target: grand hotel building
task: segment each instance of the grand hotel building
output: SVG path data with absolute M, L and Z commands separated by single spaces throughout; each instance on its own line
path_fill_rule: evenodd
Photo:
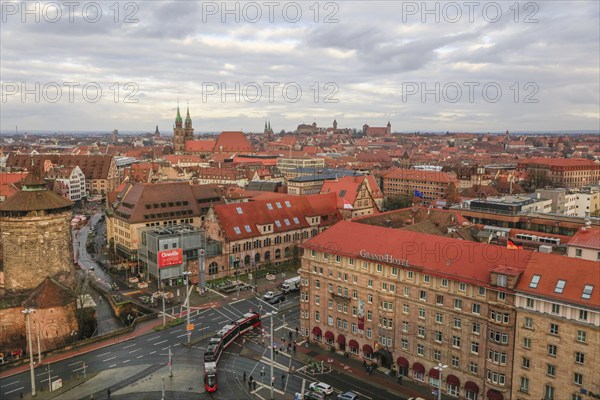
M 304 251 L 301 272 L 303 283 L 300 306 L 302 333 L 311 340 L 394 370 L 410 378 L 438 388 L 440 384 L 439 373 L 434 367 L 441 363 L 449 366 L 442 373 L 441 391 L 456 398 L 474 400 L 534 399 L 555 400 L 584 400 L 581 389 L 589 393 L 600 393 L 600 372 L 591 362 L 600 355 L 600 267 L 597 263 L 524 250 L 511 250 L 501 247 L 400 230 L 342 221 L 303 244 Z M 551 343 L 566 357 L 555 368 L 553 377 L 547 376 L 547 368 L 540 358 Z M 552 303 L 563 303 L 562 314 L 552 314 Z M 576 331 L 587 340 L 583 343 L 567 336 Z M 524 358 L 530 359 L 529 370 L 521 369 Z M 533 289 L 529 286 L 538 279 L 545 284 Z M 531 350 L 521 346 L 526 336 Z M 557 285 L 568 288 L 560 293 L 555 292 Z M 531 324 L 526 332 L 523 327 L 524 323 Z

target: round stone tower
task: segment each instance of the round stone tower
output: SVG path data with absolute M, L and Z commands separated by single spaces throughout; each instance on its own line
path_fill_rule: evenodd
M 25 178 L 21 191 L 0 204 L 0 230 L 2 237 L 4 280 L 4 290 L 10 292 L 28 291 L 34 289 L 47 277 L 51 277 L 70 286 L 75 271 L 71 256 L 72 248 L 70 225 L 73 203 L 49 190 L 38 172 L 34 170 Z

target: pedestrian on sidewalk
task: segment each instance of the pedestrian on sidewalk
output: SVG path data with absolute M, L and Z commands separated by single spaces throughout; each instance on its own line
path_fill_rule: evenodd
M 363 365 L 362 363 L 363 367 L 364 368 L 366 369 L 367 365 L 366 364 L 366 360 L 363 359 Z
M 284 385 L 285 379 L 285 374 L 282 373 L 281 378 L 282 382 L 282 386 Z
M 249 379 L 248 382 L 248 386 L 250 392 L 252 389 L 252 383 Z
M 253 381 L 253 389 L 256 390 L 257 384 L 257 382 L 255 381 Z
M 246 373 L 244 370 L 243 375 L 243 381 L 246 382 Z
M 402 375 L 398 375 L 398 382 L 401 386 L 402 384 Z
M 111 393 L 110 389 L 107 389 L 107 396 L 109 400 L 111 397 Z
M 294 343 L 293 348 L 293 353 L 296 353 L 296 346 Z

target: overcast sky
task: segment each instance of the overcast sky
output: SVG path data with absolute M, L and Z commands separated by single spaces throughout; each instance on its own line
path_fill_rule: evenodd
M 432 131 L 485 132 L 489 131 L 600 130 L 600 55 L 600 1 L 591 1 L 483 2 L 430 2 L 425 10 L 422 2 L 370 2 L 348 1 L 326 2 L 229 2 L 225 11 L 222 2 L 162 1 L 122 2 L 80 2 L 73 6 L 64 3 L 30 2 L 28 13 L 19 2 L 3 1 L 0 48 L 2 92 L 1 130 L 6 131 L 48 130 L 55 131 L 153 131 L 157 124 L 162 134 L 171 134 L 178 100 L 184 114 L 187 101 L 196 132 L 229 130 L 262 131 L 266 119 L 275 131 L 294 130 L 299 123 L 315 123 L 327 127 L 337 118 L 338 127 L 385 126 L 389 120 L 397 132 Z

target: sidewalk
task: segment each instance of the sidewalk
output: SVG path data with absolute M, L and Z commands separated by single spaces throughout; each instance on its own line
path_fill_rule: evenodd
M 403 397 L 421 397 L 427 400 L 437 400 L 437 396 L 432 394 L 432 387 L 424 383 L 419 383 L 408 377 L 404 376 L 400 385 L 395 375 L 388 376 L 377 370 L 370 375 L 365 371 L 360 360 L 345 357 L 336 353 L 332 353 L 311 342 L 307 348 L 304 344 L 297 346 L 297 352 L 291 356 L 296 359 L 306 364 L 311 360 L 316 361 L 322 361 L 328 365 L 330 364 L 333 370 L 366 381 Z M 447 400 L 452 399 L 442 394 L 442 399 Z M 330 358 L 334 361 L 331 363 L 327 362 Z M 314 380 L 319 380 L 316 376 Z

